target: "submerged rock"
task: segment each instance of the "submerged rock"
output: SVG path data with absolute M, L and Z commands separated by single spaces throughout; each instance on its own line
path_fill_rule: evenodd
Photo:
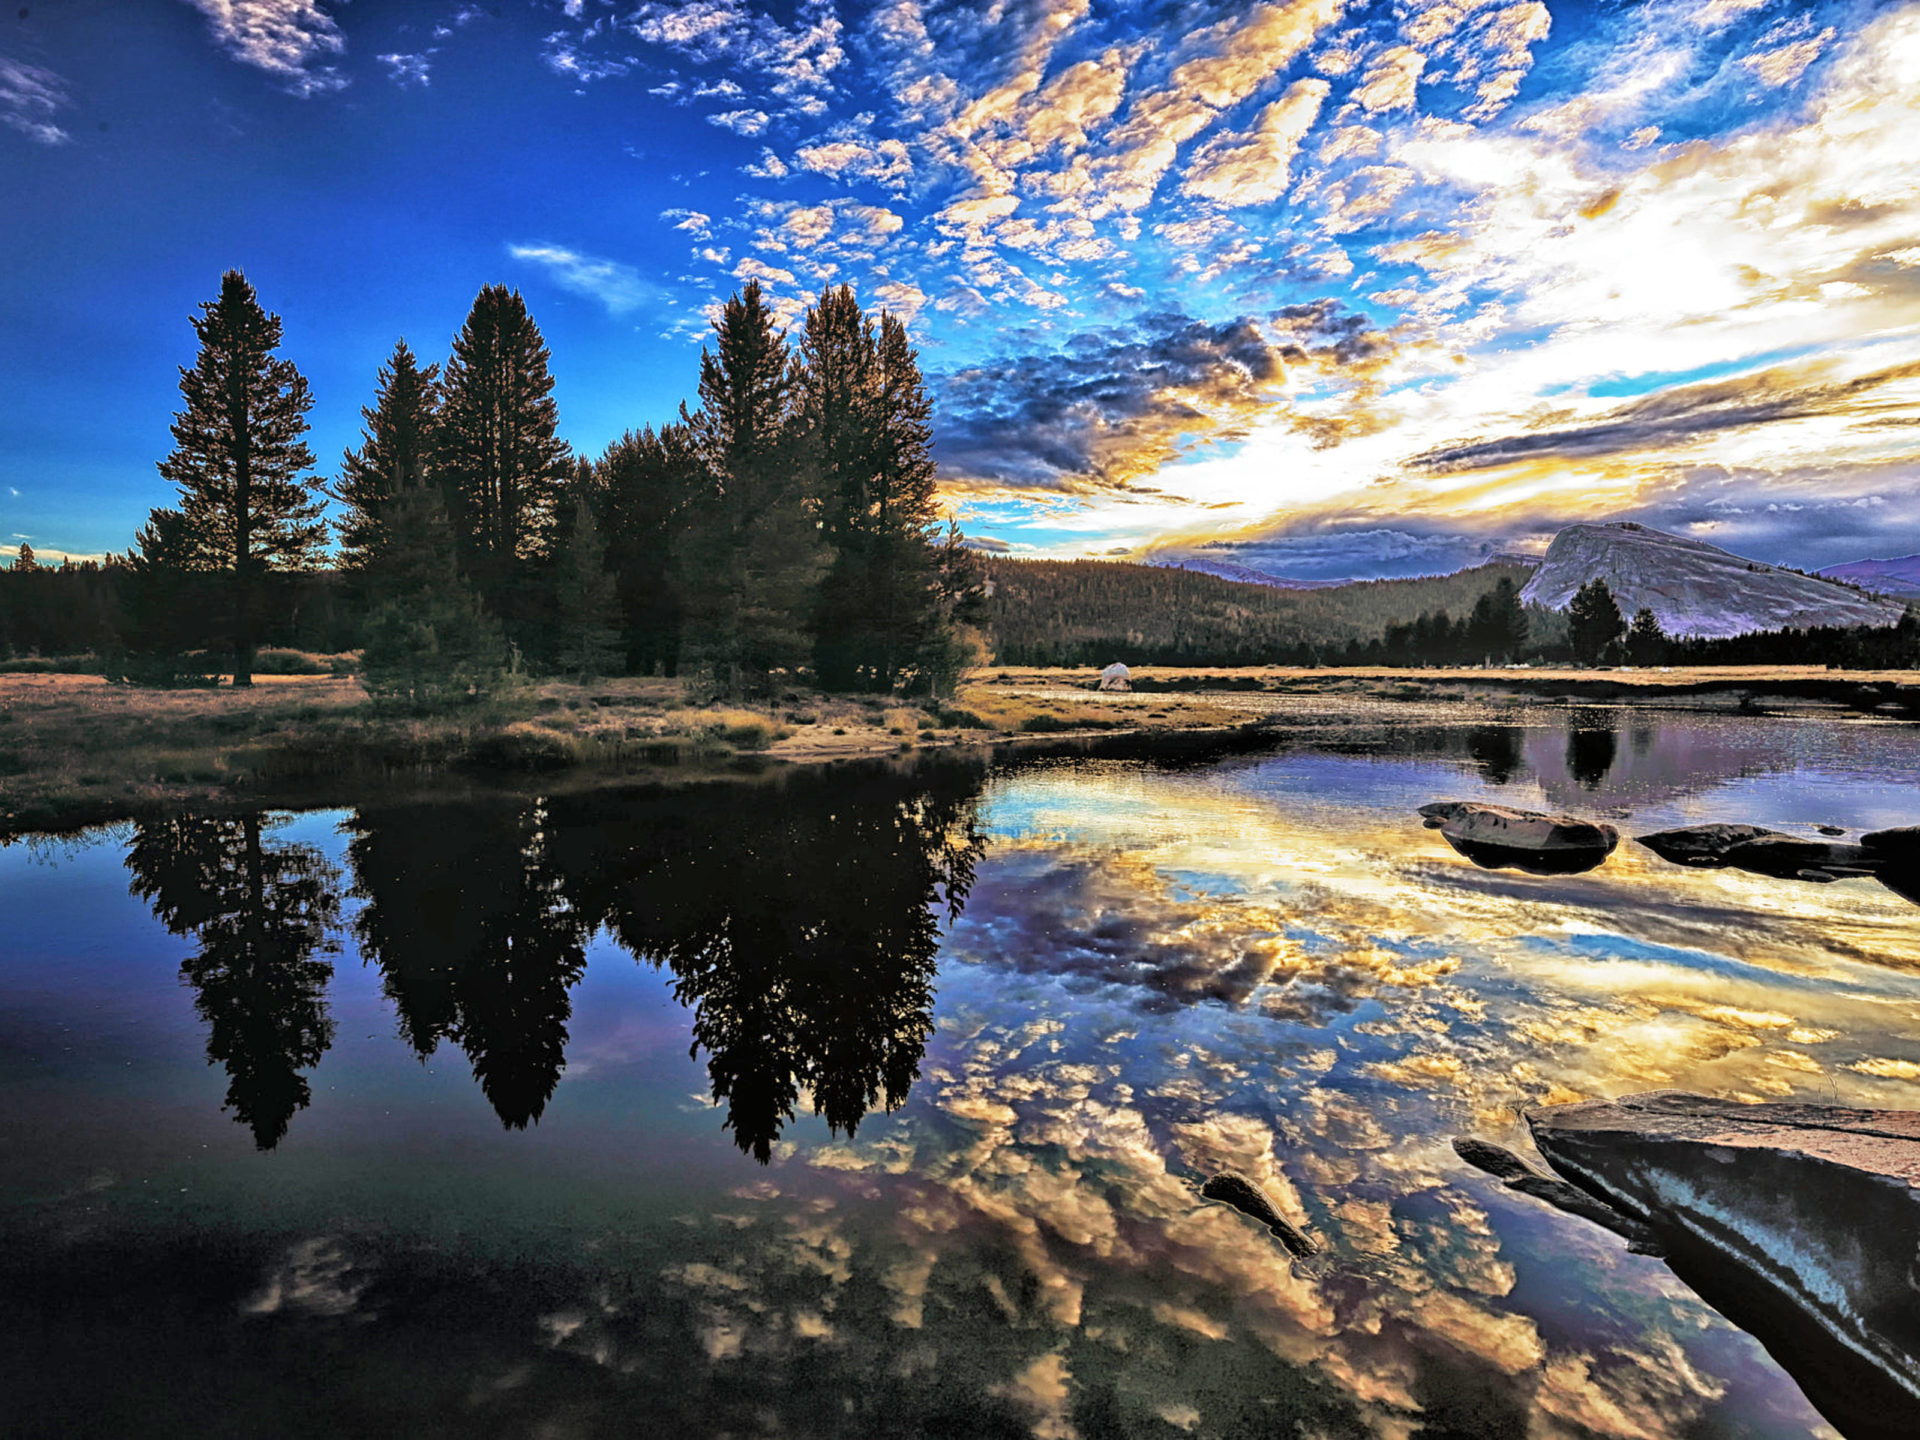
M 1833 1424 L 1852 1440 L 1888 1440 L 1920 1434 L 1920 1112 L 1864 1110 L 1788 1103 L 1743 1104 L 1676 1091 L 1533 1109 L 1526 1115 L 1537 1147 L 1554 1169 L 1577 1187 L 1649 1224 L 1667 1246 L 1670 1267 L 1705 1299 L 1760 1340 Z
M 1201 1196 L 1229 1205 L 1266 1226 L 1294 1256 L 1303 1258 L 1317 1253 L 1318 1247 L 1314 1241 L 1280 1215 L 1265 1192 L 1253 1181 L 1235 1172 L 1227 1171 L 1211 1177 L 1201 1186 Z
M 1455 850 L 1484 868 L 1516 868 L 1536 873 L 1577 873 L 1600 865 L 1618 844 L 1619 833 L 1613 826 L 1568 815 L 1525 811 L 1480 802 L 1444 801 L 1419 807 L 1427 828 L 1436 828 Z
M 1711 824 L 1665 831 L 1640 837 L 1638 842 L 1671 862 L 1706 868 L 1734 868 L 1771 877 L 1825 883 L 1847 878 L 1872 877 L 1909 900 L 1920 900 L 1920 827 L 1874 832 L 1857 844 L 1811 839 L 1749 825 Z
M 1495 1144 L 1472 1137 L 1455 1137 L 1452 1144 L 1457 1155 L 1469 1164 L 1501 1180 L 1507 1188 L 1545 1202 L 1555 1208 L 1600 1225 L 1627 1239 L 1630 1252 L 1658 1256 L 1664 1253 L 1655 1233 L 1646 1225 L 1563 1180 L 1542 1173 L 1519 1156 Z

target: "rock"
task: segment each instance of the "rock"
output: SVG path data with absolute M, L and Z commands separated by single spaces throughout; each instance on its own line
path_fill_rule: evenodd
M 1638 837 L 1638 842 L 1670 862 L 1701 867 L 1718 867 L 1726 864 L 1726 853 L 1736 845 L 1764 838 L 1795 839 L 1783 833 L 1752 825 L 1716 823 L 1674 829 Z
M 1601 864 L 1617 845 L 1619 833 L 1613 826 L 1568 815 L 1525 811 L 1478 802 L 1448 801 L 1423 805 L 1419 810 L 1428 828 L 1437 828 L 1458 853 L 1487 868 L 1516 868 L 1537 873 L 1577 873 Z
M 1623 615 L 1632 616 L 1642 607 L 1651 608 L 1668 636 L 1723 636 L 1819 625 L 1893 626 L 1904 615 L 1903 603 L 1873 598 L 1849 587 L 1741 557 L 1704 542 L 1626 523 L 1570 525 L 1558 532 L 1520 596 L 1524 601 L 1564 610 L 1581 584 L 1604 577 Z
M 1502 1180 L 1505 1187 L 1540 1200 L 1560 1210 L 1601 1225 L 1627 1239 L 1630 1252 L 1658 1256 L 1664 1252 L 1651 1228 L 1562 1180 L 1541 1173 L 1516 1154 L 1497 1145 L 1471 1137 L 1455 1137 L 1452 1143 L 1455 1151 L 1465 1162 Z
M 1582 1190 L 1647 1223 L 1667 1245 L 1669 1266 L 1708 1301 L 1759 1339 L 1834 1425 L 1852 1440 L 1887 1440 L 1920 1432 L 1920 1111 L 1876 1111 L 1791 1103 L 1745 1104 L 1671 1091 L 1533 1109 L 1526 1114 L 1536 1145 L 1555 1171 Z
M 1884 855 L 1920 859 L 1920 826 L 1905 826 L 1866 833 L 1861 838 L 1860 844 L 1870 850 Z
M 1124 664 L 1116 662 L 1106 667 L 1101 673 L 1097 688 L 1102 691 L 1127 691 L 1131 690 L 1130 672 Z
M 1724 854 L 1724 863 L 1728 866 L 1766 875 L 1785 877 L 1800 875 L 1809 870 L 1828 872 L 1823 878 L 1838 878 L 1844 873 L 1871 874 L 1881 857 L 1863 846 L 1811 840 L 1787 835 L 1765 835 L 1732 845 Z
M 1815 827 L 1818 833 L 1832 837 L 1843 836 L 1846 832 L 1843 827 L 1825 824 L 1821 824 Z
M 1206 1198 L 1227 1204 L 1265 1225 L 1294 1256 L 1303 1258 L 1317 1253 L 1318 1247 L 1313 1240 L 1280 1215 L 1265 1192 L 1253 1181 L 1235 1172 L 1227 1171 L 1214 1176 L 1205 1182 L 1200 1192 Z

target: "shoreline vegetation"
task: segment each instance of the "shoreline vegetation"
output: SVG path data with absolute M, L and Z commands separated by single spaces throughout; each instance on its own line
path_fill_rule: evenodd
M 796 686 L 760 699 L 717 698 L 700 679 L 636 677 L 530 683 L 509 697 L 430 716 L 400 714 L 372 703 L 354 675 L 256 676 L 252 688 L 145 689 L 76 674 L 0 674 L 0 843 L 185 809 L 240 803 L 320 807 L 408 789 L 536 785 L 550 790 L 622 782 L 670 785 L 763 775 L 791 766 L 888 761 L 915 763 L 936 751 L 970 748 L 1009 753 L 1093 745 L 1149 755 L 1208 743 L 1232 746 L 1314 718 L 1288 701 L 1591 703 L 1765 711 L 1824 706 L 1900 720 L 1920 716 L 1920 678 L 1910 671 L 1850 671 L 1772 666 L 1675 669 L 1322 669 L 1251 667 L 1207 671 L 1150 667 L 1133 671 L 1131 692 L 1099 692 L 1097 669 L 1013 667 L 971 670 L 948 701 L 834 694 Z

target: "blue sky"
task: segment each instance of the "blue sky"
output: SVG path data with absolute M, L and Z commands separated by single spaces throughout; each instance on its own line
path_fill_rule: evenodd
M 689 397 L 710 306 L 754 276 L 791 317 L 828 281 L 906 313 L 935 383 L 942 480 L 971 533 L 1015 553 L 1147 556 L 1199 552 L 1306 577 L 1426 572 L 1541 543 L 1569 520 L 1631 517 L 1767 559 L 1810 566 L 1920 546 L 1920 5 L 1729 0 L 1575 6 L 1537 0 L 1115 4 L 1080 0 L 755 6 L 748 0 L 501 0 L 492 6 L 319 0 L 149 0 L 139 4 L 30 4 L 0 18 L 0 228 L 11 261 L 0 297 L 0 549 L 26 537 L 43 556 L 124 550 L 147 509 L 172 495 L 154 473 L 193 344 L 187 316 L 238 265 L 287 324 L 285 351 L 311 379 L 320 471 L 332 474 L 396 337 L 439 359 L 481 284 L 518 285 L 552 346 L 564 436 L 588 454 Z

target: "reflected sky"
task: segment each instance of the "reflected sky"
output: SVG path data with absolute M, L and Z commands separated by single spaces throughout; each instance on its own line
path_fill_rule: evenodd
M 1903 1108 L 1920 1104 L 1920 908 L 1864 878 L 1823 885 L 1672 866 L 1627 841 L 1596 871 L 1557 878 L 1475 867 L 1414 814 L 1435 798 L 1564 807 L 1637 833 L 1712 820 L 1859 830 L 1920 819 L 1920 745 L 1906 728 L 1866 721 L 1532 707 L 1359 707 L 1282 716 L 1271 753 L 1176 766 L 1080 759 L 930 779 L 794 779 L 785 788 L 259 816 L 0 851 L 0 906 L 11 936 L 0 988 L 0 1291 L 22 1298 L 0 1323 L 28 1433 L 236 1433 L 296 1410 L 308 1432 L 593 1435 L 668 1421 L 678 1433 L 1663 1437 L 1831 1434 L 1767 1355 L 1654 1261 L 1463 1166 L 1448 1144 L 1460 1132 L 1522 1146 L 1524 1105 L 1664 1087 Z M 1222 1168 L 1250 1175 L 1324 1250 L 1306 1262 L 1197 1187 Z

